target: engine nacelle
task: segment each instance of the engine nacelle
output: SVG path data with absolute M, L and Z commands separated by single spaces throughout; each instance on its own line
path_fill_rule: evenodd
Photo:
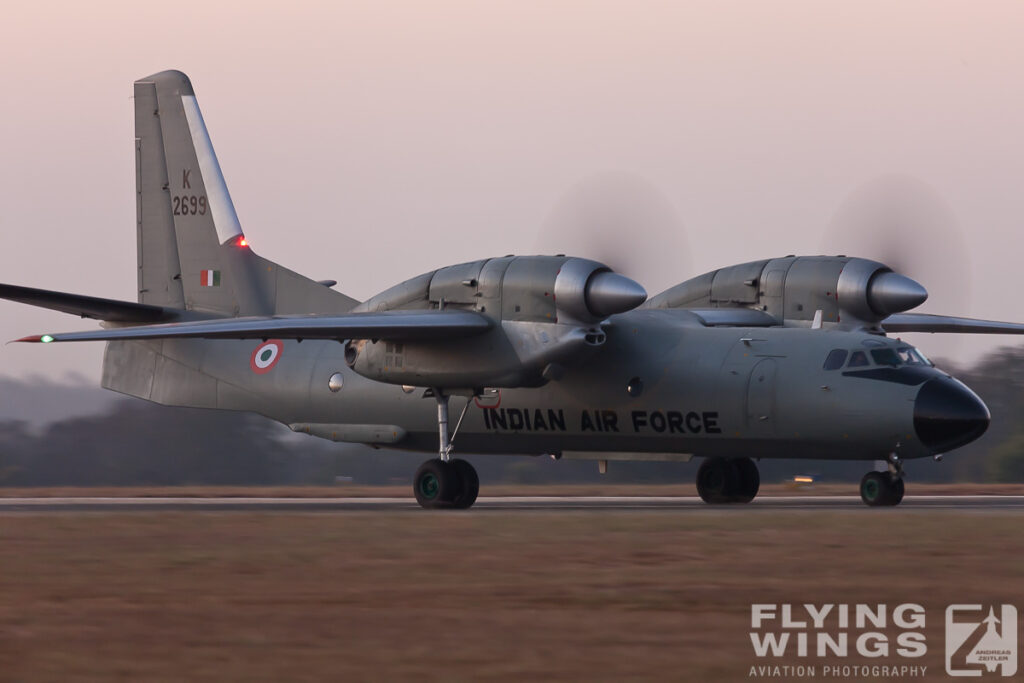
M 456 308 L 475 311 L 493 318 L 496 323 L 491 332 L 472 338 L 439 342 L 398 343 L 383 341 L 350 341 L 346 346 L 346 360 L 355 371 L 371 379 L 392 383 L 447 388 L 465 388 L 537 386 L 552 379 L 605 342 L 605 335 L 598 323 L 611 315 L 631 310 L 646 300 L 646 292 L 639 284 L 592 260 L 561 256 L 509 256 L 451 266 L 408 280 L 362 303 L 355 311 L 370 311 Z
M 604 343 L 606 337 L 599 327 L 588 328 L 563 324 L 530 323 L 511 321 L 479 337 L 441 342 L 406 343 L 368 340 L 350 341 L 346 347 L 346 358 L 353 371 L 376 381 L 405 385 L 479 390 L 485 387 L 507 388 L 540 386 L 548 381 L 558 379 L 565 370 L 585 358 Z
M 816 312 L 822 311 L 822 322 L 847 327 L 872 327 L 892 314 L 912 309 L 927 300 L 927 292 L 920 284 L 877 261 L 843 256 L 790 257 L 752 262 L 720 269 L 688 280 L 652 298 L 648 305 L 657 308 L 750 308 L 767 312 L 781 321 L 808 322 L 813 320 Z
M 373 297 L 356 308 L 354 312 L 367 311 L 454 308 L 478 311 L 500 320 L 591 323 L 599 322 L 611 315 L 631 310 L 646 300 L 646 292 L 637 282 L 613 272 L 605 265 L 588 259 L 560 256 L 508 256 L 449 266 L 408 280 Z

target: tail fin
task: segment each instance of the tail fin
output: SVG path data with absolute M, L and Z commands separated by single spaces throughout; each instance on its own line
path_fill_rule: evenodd
M 253 254 L 247 244 L 188 76 L 178 71 L 163 71 L 135 82 L 139 302 L 237 316 L 282 313 L 344 313 L 358 302 Z
M 164 71 L 135 82 L 138 263 L 138 302 L 162 309 L 185 309 L 225 316 L 288 314 L 339 314 L 353 309 L 358 301 L 254 254 L 246 242 L 189 79 L 179 71 Z M 199 370 L 202 346 L 178 340 L 108 342 L 104 358 L 102 385 L 106 388 L 165 404 L 205 407 L 233 407 L 220 404 L 219 380 Z

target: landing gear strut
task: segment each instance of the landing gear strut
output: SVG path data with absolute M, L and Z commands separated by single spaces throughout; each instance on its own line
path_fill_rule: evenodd
M 413 487 L 416 500 L 422 507 L 430 509 L 446 508 L 453 509 L 467 509 L 473 505 L 478 495 L 479 487 L 479 479 L 475 470 L 469 462 L 461 459 L 451 459 L 452 443 L 469 407 L 468 400 L 450 437 L 448 431 L 448 418 L 449 396 L 438 390 L 433 390 L 438 409 L 439 451 L 438 457 L 424 462 L 418 469 L 414 477 Z
M 698 470 L 696 482 L 699 495 L 706 502 L 710 504 L 747 503 L 753 500 L 759 490 L 760 478 L 756 464 L 749 458 L 728 459 L 721 457 L 706 458 Z
M 895 453 L 888 455 L 888 472 L 871 471 L 866 474 L 861 481 L 860 488 L 861 497 L 864 503 L 869 506 L 894 506 L 899 504 L 904 496 L 905 487 L 903 476 L 902 462 Z

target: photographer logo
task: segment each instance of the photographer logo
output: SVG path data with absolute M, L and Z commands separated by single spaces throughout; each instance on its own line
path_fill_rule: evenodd
M 946 672 L 952 676 L 977 677 L 986 674 L 997 673 L 1004 677 L 1013 676 L 1017 671 L 1017 609 L 1012 605 L 1001 605 L 959 604 L 949 606 L 946 611 Z

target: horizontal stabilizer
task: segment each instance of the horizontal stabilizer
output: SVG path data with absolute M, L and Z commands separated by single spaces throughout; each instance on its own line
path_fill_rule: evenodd
M 357 313 L 337 315 L 309 315 L 250 317 L 196 321 L 32 336 L 16 340 L 24 342 L 51 342 L 198 338 L 210 339 L 322 339 L 335 340 L 358 339 L 380 339 L 392 341 L 421 341 L 460 338 L 481 334 L 491 328 L 492 322 L 485 316 L 470 311 L 444 310 L 440 311 L 396 311 Z
M 175 319 L 181 313 L 178 309 L 53 291 L 13 285 L 0 284 L 0 298 L 99 320 L 122 323 L 151 323 L 164 322 Z
M 890 333 L 907 332 L 953 333 L 996 334 L 1024 334 L 1024 324 L 1007 322 L 981 320 L 969 318 L 927 314 L 903 313 L 890 316 L 880 323 L 885 331 Z

